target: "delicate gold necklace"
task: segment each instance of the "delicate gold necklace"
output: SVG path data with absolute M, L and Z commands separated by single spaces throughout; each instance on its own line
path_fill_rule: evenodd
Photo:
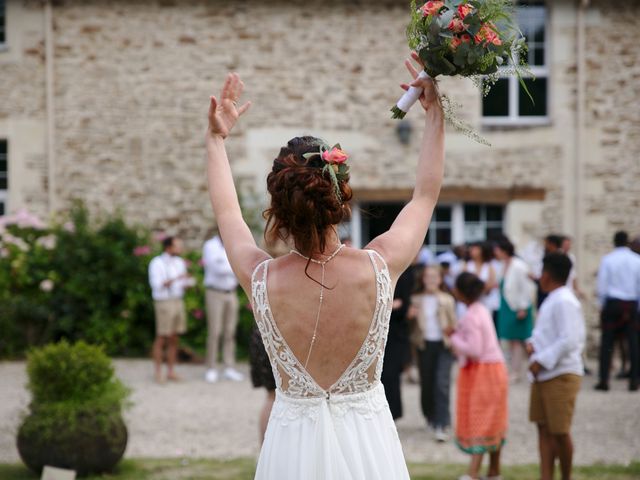
M 337 255 L 345 245 L 344 244 L 340 244 L 331 255 L 330 255 L 324 260 L 317 260 L 306 256 L 294 249 L 290 250 L 290 252 L 299 256 L 309 261 L 321 265 L 321 275 L 319 304 L 316 317 L 315 325 L 308 352 L 304 365 L 305 370 L 306 370 L 315 342 L 316 342 L 317 332 L 324 295 L 325 265 Z

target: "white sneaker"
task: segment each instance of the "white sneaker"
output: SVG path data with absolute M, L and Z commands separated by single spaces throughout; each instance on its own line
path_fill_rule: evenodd
M 217 370 L 213 369 L 208 369 L 205 375 L 205 381 L 209 383 L 215 383 L 217 382 L 219 378 L 219 374 Z
M 244 375 L 236 370 L 232 368 L 229 367 L 224 370 L 223 374 L 224 378 L 225 378 L 229 380 L 239 382 L 244 380 Z
M 444 429 L 440 427 L 436 427 L 434 435 L 437 442 L 443 443 L 447 441 L 448 441 L 449 437 Z

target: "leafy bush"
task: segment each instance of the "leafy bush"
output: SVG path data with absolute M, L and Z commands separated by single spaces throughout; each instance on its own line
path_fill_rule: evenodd
M 139 356 L 148 354 L 153 339 L 155 326 L 151 293 L 148 283 L 148 265 L 152 257 L 160 252 L 159 242 L 152 248 L 149 230 L 128 225 L 119 214 L 92 221 L 85 206 L 77 202 L 66 217 L 49 227 L 24 212 L 0 224 L 0 332 L 0 358 L 21 356 L 31 347 L 63 339 L 71 341 L 83 340 L 103 346 L 109 355 Z M 197 279 L 197 286 L 187 291 L 185 300 L 188 316 L 188 330 L 182 341 L 197 352 L 203 353 L 206 347 L 207 325 L 204 304 L 203 271 L 199 252 L 187 252 L 184 256 L 189 264 L 189 272 Z M 239 356 L 247 356 L 249 336 L 253 321 L 246 296 L 240 292 L 241 309 L 237 335 Z
M 77 470 L 82 473 L 106 471 L 113 467 L 123 455 L 127 440 L 127 431 L 121 416 L 129 390 L 115 377 L 111 361 L 100 347 L 92 346 L 80 341 L 73 345 L 64 341 L 32 351 L 28 357 L 27 369 L 29 379 L 28 388 L 32 395 L 29 415 L 25 417 L 19 429 L 17 443 L 22 458 L 31 469 L 38 471 L 46 464 Z
M 62 403 L 71 404 L 75 406 L 98 402 L 103 403 L 118 410 L 129 392 L 114 376 L 114 369 L 109 358 L 101 348 L 80 341 L 73 345 L 63 341 L 57 344 L 51 344 L 39 349 L 32 350 L 28 356 L 27 371 L 29 380 L 28 387 L 32 395 L 32 406 L 38 406 L 48 404 Z

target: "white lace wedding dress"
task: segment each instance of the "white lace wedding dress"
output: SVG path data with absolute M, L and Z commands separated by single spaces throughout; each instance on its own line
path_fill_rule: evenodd
M 367 335 L 356 357 L 334 385 L 325 390 L 318 385 L 291 351 L 274 320 L 270 307 L 267 292 L 268 259 L 257 266 L 252 277 L 252 292 L 254 313 L 276 380 L 276 396 L 257 467 L 255 479 L 284 480 L 385 480 L 410 479 L 396 428 L 391 415 L 380 379 L 393 297 L 388 269 L 382 257 L 374 251 L 368 250 L 376 280 L 376 306 Z

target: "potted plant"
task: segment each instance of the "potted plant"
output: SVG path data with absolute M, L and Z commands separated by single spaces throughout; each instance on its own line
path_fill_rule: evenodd
M 20 425 L 17 438 L 17 445 L 21 458 L 30 469 L 39 473 L 45 465 L 75 470 L 79 476 L 110 471 L 123 456 L 127 442 L 127 430 L 121 414 L 130 391 L 114 376 L 114 369 L 109 358 L 101 348 L 80 341 L 74 344 L 63 341 L 30 351 L 28 358 L 28 388 L 32 396 L 28 414 Z

